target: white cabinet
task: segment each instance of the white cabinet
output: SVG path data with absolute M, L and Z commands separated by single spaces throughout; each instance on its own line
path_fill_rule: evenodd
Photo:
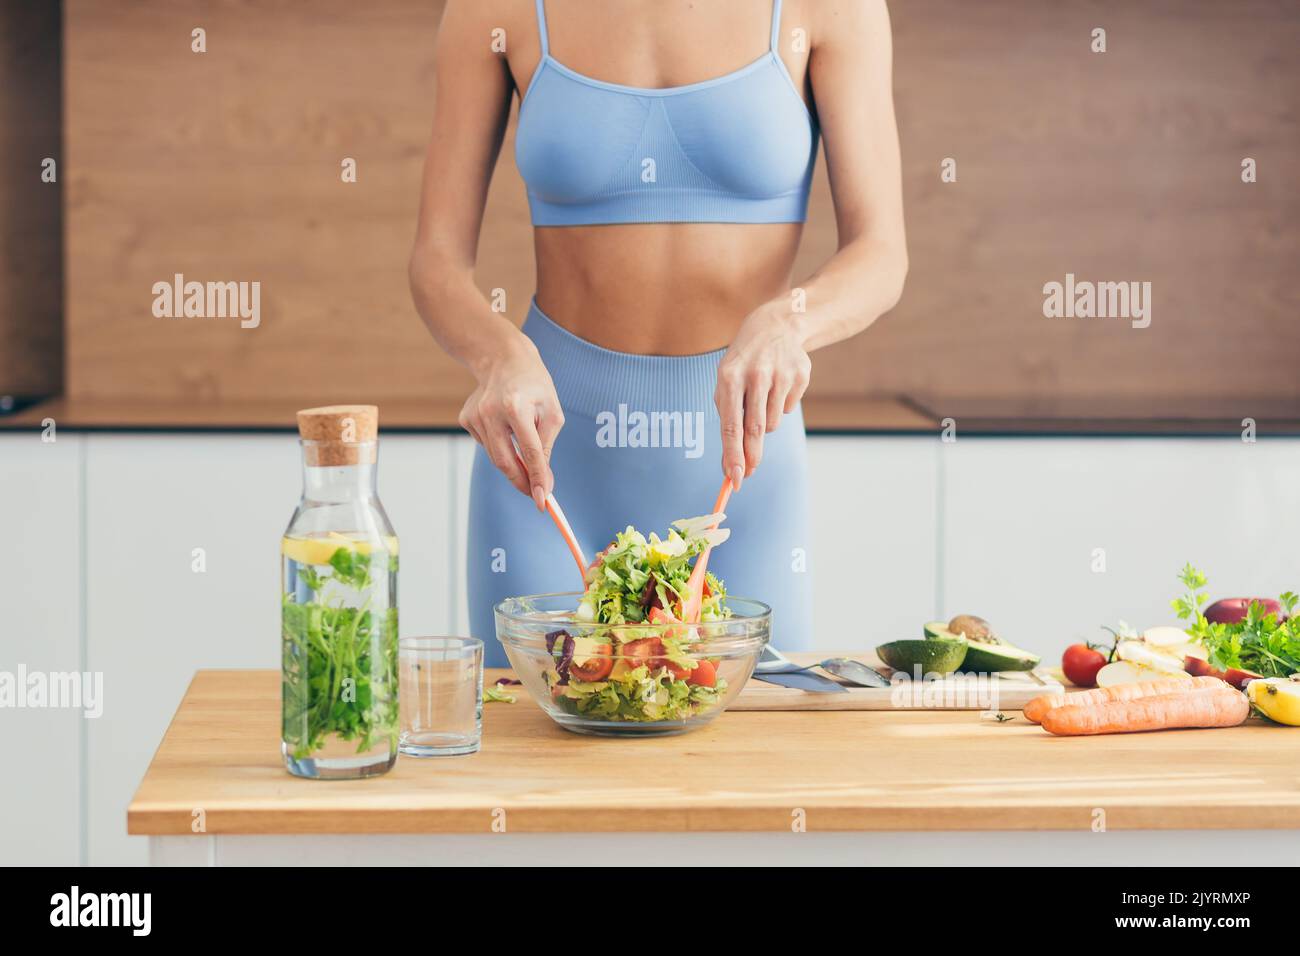
M 853 437 L 809 436 L 809 484 L 816 649 L 824 651 L 860 651 L 900 638 L 922 636 L 922 625 L 935 613 L 938 530 L 936 517 L 938 438 L 893 436 Z
M 449 438 L 452 450 L 452 490 L 451 499 L 452 517 L 456 533 L 453 561 L 455 572 L 452 598 L 455 612 L 454 625 L 454 634 L 461 636 L 475 636 L 487 643 L 495 639 L 495 634 L 471 635 L 467 602 L 468 585 L 466 565 L 469 504 L 469 492 L 474 455 L 477 445 L 472 438 L 462 434 Z
M 0 710 L 0 758 L 23 771 L 0 784 L 0 860 L 6 862 L 143 863 L 145 845 L 125 835 L 125 808 L 191 675 L 199 668 L 278 667 L 278 541 L 300 493 L 300 452 L 292 434 L 66 434 L 52 444 L 26 433 L 0 435 L 0 524 L 14 544 L 0 551 L 0 670 L 101 671 L 105 708 L 98 720 L 84 720 L 77 710 Z M 810 445 L 811 552 L 818 649 L 864 650 L 893 639 L 919 636 L 923 621 L 967 611 L 989 617 L 1008 638 L 1055 659 L 1067 641 L 1100 635 L 1099 626 L 1123 619 L 1140 626 L 1166 621 L 1184 560 L 1208 572 L 1213 595 L 1273 595 L 1300 584 L 1293 544 L 1300 539 L 1300 441 L 1289 439 L 1014 439 L 883 436 L 811 436 Z M 463 556 L 473 442 L 465 436 L 388 435 L 381 446 L 380 493 L 402 540 L 401 627 L 403 635 L 468 633 Z
M 1188 560 L 1208 574 L 1212 596 L 1273 596 L 1300 583 L 1294 543 L 1300 539 L 1300 441 L 1279 439 L 1247 444 L 1235 439 L 961 439 L 941 446 L 943 617 L 970 612 L 987 618 L 1010 640 L 1055 659 L 1068 641 L 1106 636 L 1099 628 L 1123 620 L 1139 628 L 1174 620 L 1168 601 L 1182 591 L 1175 575 Z
M 462 558 L 455 553 L 456 535 L 451 505 L 454 457 L 450 436 L 403 434 L 382 437 L 380 463 L 380 496 L 401 542 L 401 569 L 399 583 L 400 631 L 402 636 L 433 636 L 453 633 L 458 595 L 452 584 Z
M 87 438 L 87 643 L 91 668 L 104 671 L 108 707 L 88 736 L 89 863 L 130 864 L 146 862 L 145 841 L 125 836 L 125 808 L 190 678 L 198 668 L 274 668 L 279 666 L 279 541 L 301 491 L 299 448 L 293 435 L 92 435 Z M 394 436 L 383 439 L 379 491 L 402 542 L 401 615 L 403 634 L 439 632 L 448 627 L 447 518 L 447 440 L 437 436 Z
M 30 674 L 83 672 L 81 642 L 82 574 L 82 436 L 60 433 L 54 442 L 42 442 L 39 431 L 0 435 L 0 525 L 5 537 L 0 552 L 0 670 L 16 677 L 22 667 Z M 82 709 L 45 707 L 0 709 L 0 756 L 5 768 L 0 775 L 0 862 L 10 865 L 77 865 L 82 837 L 81 736 L 95 720 L 84 718 Z

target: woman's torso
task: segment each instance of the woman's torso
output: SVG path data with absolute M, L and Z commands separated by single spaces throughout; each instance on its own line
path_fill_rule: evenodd
M 538 305 L 549 317 L 578 336 L 613 350 L 646 354 L 691 354 L 725 347 L 751 309 L 786 291 L 803 224 L 797 222 L 635 222 L 612 225 L 538 226 L 535 230 Z M 755 63 L 770 50 L 773 0 L 717 0 L 704 4 L 683 0 L 545 0 L 550 58 L 568 70 L 607 84 L 664 90 L 721 78 Z M 508 62 L 521 95 L 526 95 L 543 59 L 537 24 L 533 16 L 510 34 L 530 39 L 508 45 Z M 807 54 L 782 41 L 778 53 L 794 87 L 783 94 L 810 102 Z M 800 0 L 784 0 L 779 36 L 786 37 L 797 27 Z

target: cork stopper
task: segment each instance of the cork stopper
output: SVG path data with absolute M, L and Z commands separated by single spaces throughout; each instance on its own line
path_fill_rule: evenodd
M 297 425 L 303 444 L 305 461 L 308 466 L 339 466 L 372 463 L 376 460 L 376 446 L 378 434 L 378 407 L 371 405 L 336 405 L 305 409 L 297 412 Z

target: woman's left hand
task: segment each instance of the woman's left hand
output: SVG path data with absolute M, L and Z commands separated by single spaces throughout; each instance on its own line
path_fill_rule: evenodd
M 765 434 L 775 430 L 783 414 L 791 412 L 803 396 L 810 380 L 811 362 L 804 345 L 797 316 L 769 304 L 761 307 L 747 317 L 720 363 L 715 398 L 721 421 L 723 473 L 732 479 L 734 490 L 739 490 L 743 479 L 753 473 L 761 461 Z

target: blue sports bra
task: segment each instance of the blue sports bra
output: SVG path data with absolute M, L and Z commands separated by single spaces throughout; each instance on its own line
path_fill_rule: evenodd
M 572 70 L 550 57 L 544 0 L 536 0 L 541 57 L 521 104 L 515 147 L 517 164 L 526 186 L 534 226 L 667 222 L 775 223 L 804 221 L 818 141 L 817 121 L 804 103 L 778 53 L 781 0 L 774 0 L 769 51 L 750 64 L 716 79 L 671 88 L 642 88 L 600 81 Z

